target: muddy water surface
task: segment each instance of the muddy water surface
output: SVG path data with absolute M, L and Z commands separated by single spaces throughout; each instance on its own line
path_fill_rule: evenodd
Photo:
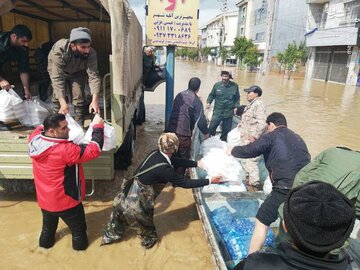
M 196 210 L 191 191 L 178 188 L 167 187 L 157 200 L 155 221 L 160 239 L 160 243 L 148 252 L 141 248 L 139 240 L 132 231 L 127 232 L 122 242 L 100 248 L 100 242 L 103 228 L 109 217 L 113 198 L 120 187 L 120 179 L 125 175 L 129 175 L 148 152 L 156 147 L 156 141 L 164 126 L 164 112 L 165 88 L 163 84 L 155 93 L 146 93 L 147 113 L 147 122 L 139 128 L 135 149 L 134 165 L 126 172 L 118 172 L 115 181 L 104 183 L 97 182 L 95 195 L 84 202 L 87 221 L 90 246 L 85 252 L 76 252 L 72 250 L 70 233 L 64 224 L 60 222 L 55 246 L 49 250 L 38 248 L 38 238 L 41 227 L 41 214 L 34 195 L 16 194 L 0 190 L 0 269 L 169 269 L 214 269 L 214 264 Z M 256 83 L 264 89 L 263 99 L 267 107 L 267 112 L 280 111 L 286 115 L 290 127 L 304 138 L 313 156 L 331 146 L 341 145 L 360 150 L 358 135 L 360 131 L 360 90 L 353 87 L 346 88 L 342 85 L 310 81 L 305 82 L 301 79 L 286 80 L 280 75 L 263 76 L 254 73 L 250 74 L 230 69 L 242 89 Z M 202 79 L 202 86 L 200 94 L 205 100 L 214 83 L 220 79 L 220 68 L 212 65 L 198 64 L 178 61 L 175 69 L 176 77 L 175 93 L 186 89 L 189 78 L 196 75 Z M 243 91 L 241 95 L 242 104 L 247 103 Z

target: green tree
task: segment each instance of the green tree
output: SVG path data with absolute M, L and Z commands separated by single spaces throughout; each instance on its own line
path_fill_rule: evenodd
M 203 59 L 207 59 L 208 56 L 212 54 L 212 48 L 210 47 L 204 47 L 200 49 L 200 52 Z
M 246 54 L 248 49 L 255 46 L 253 42 L 245 37 L 236 37 L 234 41 L 234 44 L 232 48 L 231 49 L 232 54 L 233 54 L 242 62 Z
M 222 62 L 222 64 L 225 62 L 228 57 L 230 52 L 227 48 L 223 47 L 221 47 L 220 50 L 220 55 Z
M 306 63 L 307 57 L 307 51 L 304 43 L 301 43 L 298 47 L 295 41 L 293 41 L 293 43 L 288 44 L 288 46 L 286 50 L 282 53 L 278 53 L 277 55 L 279 64 L 280 64 L 281 69 L 284 68 L 288 75 L 288 79 L 290 79 L 291 73 L 292 72 L 297 69 L 299 64 L 302 63 Z
M 189 59 L 194 60 L 198 55 L 198 50 L 195 48 L 189 48 L 187 51 L 187 55 Z
M 300 55 L 300 59 L 303 66 L 305 66 L 306 63 L 308 59 L 309 53 L 309 51 L 307 47 L 306 48 L 306 44 L 305 41 L 302 41 L 299 45 L 298 50 L 299 48 Z
M 249 66 L 250 70 L 251 71 L 259 65 L 260 61 L 260 54 L 258 51 L 257 47 L 255 45 L 253 46 L 248 48 L 245 55 L 243 59 L 243 62 Z

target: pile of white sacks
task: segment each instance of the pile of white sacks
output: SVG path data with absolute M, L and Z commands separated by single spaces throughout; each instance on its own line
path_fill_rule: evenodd
M 51 107 L 41 101 L 38 97 L 34 97 L 30 100 L 22 100 L 12 88 L 7 91 L 5 90 L 0 90 L 0 121 L 7 123 L 18 120 L 24 127 L 35 127 L 42 124 L 44 120 L 52 111 Z M 69 141 L 72 141 L 77 144 L 88 144 L 91 140 L 93 128 L 93 123 L 91 123 L 87 131 L 85 133 L 83 128 L 72 118 L 70 114 L 66 114 L 66 119 L 68 123 L 69 130 Z M 104 144 L 102 150 L 104 151 L 108 151 L 116 147 L 116 138 L 115 129 L 106 122 L 104 125 Z
M 242 166 L 240 160 L 232 156 L 228 156 L 226 153 L 227 148 L 237 146 L 240 144 L 240 129 L 236 127 L 228 134 L 227 142 L 221 141 L 219 137 L 211 137 L 203 142 L 201 146 L 201 152 L 208 178 L 215 176 L 221 175 L 225 183 L 217 185 L 208 185 L 203 188 L 203 192 L 241 192 L 246 190 L 244 183 L 246 176 L 246 172 Z M 260 179 L 264 184 L 263 189 L 266 194 L 270 193 L 272 188 L 271 182 L 264 164 L 263 160 L 259 161 Z
M 32 100 L 27 100 L 23 101 L 12 88 L 7 91 L 5 90 L 0 90 L 0 121 L 6 123 L 11 122 L 17 120 L 25 127 L 34 127 L 42 123 L 43 121 L 50 112 L 46 105 L 37 97 L 33 97 Z

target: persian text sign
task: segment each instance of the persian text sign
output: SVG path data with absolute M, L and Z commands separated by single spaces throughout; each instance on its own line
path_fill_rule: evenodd
M 146 18 L 146 31 L 147 45 L 158 46 L 174 45 L 184 47 L 197 47 L 198 25 L 198 19 L 197 17 L 199 4 L 199 0 L 148 0 L 148 14 Z

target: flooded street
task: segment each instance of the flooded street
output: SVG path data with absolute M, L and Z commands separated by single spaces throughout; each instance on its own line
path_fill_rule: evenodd
M 96 183 L 95 195 L 84 201 L 90 247 L 84 252 L 76 252 L 72 250 L 70 232 L 61 220 L 53 249 L 46 250 L 38 247 L 38 238 L 41 227 L 41 213 L 34 194 L 13 194 L 0 189 L 0 269 L 147 269 L 151 270 L 164 269 L 214 269 L 214 264 L 211 257 L 211 251 L 208 245 L 199 220 L 191 190 L 167 187 L 157 199 L 155 221 L 160 240 L 154 248 L 145 251 L 140 245 L 140 241 L 132 231 L 128 231 L 122 241 L 108 246 L 100 247 L 102 232 L 111 212 L 112 201 L 120 186 L 120 181 L 124 175 L 130 175 L 146 154 L 157 147 L 157 139 L 164 127 L 164 114 L 165 87 L 163 83 L 155 93 L 146 93 L 145 97 L 147 120 L 138 130 L 133 164 L 127 172 L 117 172 L 114 182 Z M 317 81 L 306 81 L 296 78 L 288 80 L 281 75 L 261 76 L 260 74 L 238 71 L 234 68 L 226 68 L 232 72 L 235 80 L 242 89 L 257 83 L 263 90 L 263 98 L 268 114 L 275 111 L 282 112 L 287 118 L 289 127 L 303 137 L 313 157 L 326 148 L 339 145 L 360 150 L 359 136 L 360 130 L 360 90 L 353 87 L 346 88 L 340 84 L 325 83 Z M 221 68 L 213 65 L 177 61 L 175 69 L 175 94 L 187 88 L 188 79 L 195 76 L 200 77 L 202 81 L 200 93 L 204 102 L 214 83 L 219 80 Z M 247 103 L 244 93 L 241 89 L 241 103 Z
M 360 144 L 359 140 L 360 128 L 360 89 L 354 86 L 346 87 L 342 84 L 332 83 L 325 83 L 321 81 L 313 80 L 304 81 L 303 79 L 294 77 L 288 80 L 281 74 L 273 74 L 269 76 L 263 76 L 259 73 L 250 73 L 228 67 L 224 68 L 218 67 L 214 65 L 188 62 L 178 60 L 175 69 L 175 94 L 187 88 L 188 80 L 192 77 L 197 76 L 203 81 L 199 93 L 205 104 L 208 95 L 211 90 L 214 83 L 220 80 L 220 72 L 223 68 L 233 73 L 234 81 L 238 83 L 240 88 L 241 104 L 247 104 L 246 96 L 243 89 L 255 84 L 260 86 L 263 90 L 262 98 L 266 106 L 267 114 L 277 111 L 283 113 L 286 117 L 288 121 L 288 127 L 302 136 L 307 144 L 310 152 L 313 157 L 320 152 L 329 147 L 336 146 L 346 146 L 350 148 L 360 150 Z M 147 104 L 158 104 L 165 101 L 165 84 L 158 88 L 156 93 L 146 93 L 146 100 Z

